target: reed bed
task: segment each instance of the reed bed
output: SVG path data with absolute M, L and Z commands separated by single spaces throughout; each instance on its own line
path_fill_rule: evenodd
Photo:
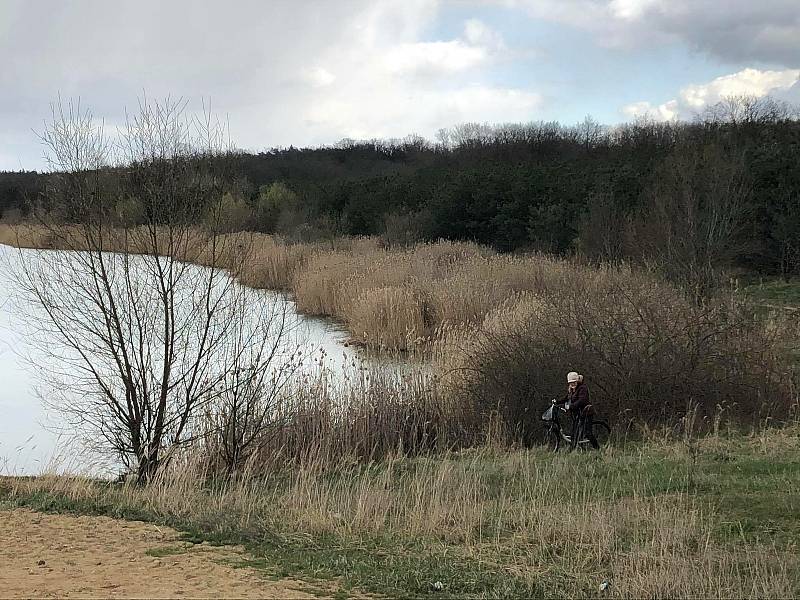
M 437 377 L 430 368 L 423 366 L 405 366 L 399 372 L 390 367 L 363 369 L 354 358 L 343 376 L 324 368 L 318 373 L 301 375 L 275 401 L 270 411 L 270 423 L 259 432 L 247 461 L 246 472 L 262 474 L 292 466 L 312 464 L 334 466 L 344 463 L 363 464 L 393 456 L 431 455 L 482 441 L 482 430 L 462 408 L 437 392 Z M 220 450 L 220 433 L 228 430 L 224 423 L 208 422 L 204 427 L 202 451 L 210 468 L 222 474 L 226 473 Z
M 443 335 L 448 328 L 478 324 L 498 304 L 519 292 L 546 289 L 569 275 L 558 262 L 544 257 L 506 257 L 474 244 L 439 242 L 434 244 L 420 244 L 410 249 L 391 250 L 362 244 L 356 251 L 317 251 L 301 270 L 295 272 L 290 287 L 301 311 L 312 314 L 333 316 L 345 323 L 355 339 L 369 347 L 404 351 L 429 346 Z
M 462 411 L 480 414 L 483 421 L 498 417 L 511 441 L 529 439 L 538 426 L 535 409 L 562 390 L 564 372 L 577 369 L 587 375 L 594 399 L 617 425 L 677 423 L 690 405 L 697 405 L 708 422 L 721 410 L 749 424 L 767 418 L 786 421 L 798 410 L 798 379 L 789 341 L 799 338 L 798 324 L 782 313 L 766 317 L 734 295 L 718 297 L 702 304 L 652 274 L 623 265 L 591 267 L 576 262 L 542 255 L 501 255 L 472 243 L 441 242 L 389 249 L 373 238 L 346 238 L 307 244 L 288 244 L 268 235 L 241 232 L 210 238 L 200 230 L 190 230 L 179 246 L 160 239 L 158 230 L 137 228 L 105 231 L 107 248 L 137 250 L 138 246 L 171 249 L 182 260 L 225 267 L 248 285 L 288 290 L 300 312 L 337 318 L 349 331 L 354 342 L 384 352 L 413 352 L 433 360 L 442 380 L 437 394 L 459 399 Z M 0 239 L 28 246 L 61 244 L 80 250 L 82 230 L 78 227 L 65 228 L 54 241 L 35 227 L 0 226 Z

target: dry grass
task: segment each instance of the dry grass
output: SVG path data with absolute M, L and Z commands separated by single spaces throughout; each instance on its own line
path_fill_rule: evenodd
M 298 244 L 288 245 L 273 237 L 259 234 L 252 237 L 248 267 L 241 275 L 242 282 L 250 287 L 281 290 L 288 290 L 295 273 L 299 269 L 303 268 L 314 253 L 320 251 L 320 246 L 312 244 Z
M 509 299 L 487 314 L 480 326 L 463 328 L 450 334 L 437 354 L 447 394 L 467 400 L 485 412 L 499 410 L 508 423 L 523 428 L 514 434 L 524 436 L 537 428 L 540 411 L 529 411 L 532 401 L 541 408 L 553 397 L 562 397 L 564 371 L 578 370 L 586 374 L 593 401 L 603 415 L 623 430 L 627 423 L 677 423 L 690 404 L 698 406 L 707 429 L 719 412 L 745 423 L 755 423 L 767 417 L 785 422 L 798 407 L 792 356 L 786 350 L 786 339 L 797 339 L 796 325 L 786 320 L 782 326 L 765 322 L 749 306 L 730 299 L 699 306 L 686 299 L 677 290 L 635 275 L 583 278 L 558 294 L 523 294 Z
M 553 290 L 560 285 L 568 285 L 569 277 L 581 276 L 578 268 L 542 256 L 528 257 L 502 257 L 475 244 L 439 242 L 434 244 L 420 244 L 410 249 L 390 250 L 364 244 L 346 251 L 317 251 L 302 269 L 295 271 L 291 286 L 300 310 L 312 314 L 335 316 L 346 324 L 355 339 L 370 347 L 393 350 L 409 350 L 428 347 L 451 328 L 478 324 L 494 307 L 520 292 Z
M 389 368 L 363 369 L 356 357 L 351 357 L 351 364 L 344 366 L 343 372 L 334 374 L 327 367 L 313 375 L 303 375 L 288 388 L 274 405 L 270 415 L 273 425 L 264 429 L 255 444 L 258 449 L 244 469 L 248 473 L 261 475 L 285 468 L 311 464 L 333 466 L 344 464 L 363 464 L 397 455 L 413 456 L 443 451 L 475 442 L 479 431 L 462 410 L 436 391 L 436 376 L 425 366 L 405 366 L 398 373 Z M 224 473 L 216 443 L 219 425 L 212 423 L 207 426 L 202 451 L 209 469 Z
M 0 223 L 0 243 L 7 245 L 25 248 L 36 248 L 47 249 L 53 247 L 54 241 L 45 228 L 29 225 L 13 225 Z
M 616 597 L 791 597 L 798 592 L 800 560 L 788 540 L 765 533 L 746 535 L 741 527 L 743 515 L 729 514 L 715 502 L 718 495 L 760 492 L 759 502 L 791 497 L 797 493 L 798 431 L 771 431 L 730 440 L 716 436 L 700 442 L 699 488 L 686 487 L 685 472 L 690 460 L 681 442 L 657 443 L 624 452 L 611 450 L 591 460 L 579 455 L 556 457 L 534 452 L 499 453 L 487 448 L 431 459 L 391 459 L 366 467 L 341 466 L 332 472 L 315 462 L 266 480 L 243 478 L 208 488 L 204 462 L 186 455 L 149 487 L 105 486 L 77 478 L 48 477 L 12 480 L 12 497 L 26 498 L 44 491 L 78 501 L 148 511 L 154 515 L 207 524 L 214 531 L 267 531 L 286 540 L 298 536 L 333 536 L 344 549 L 368 539 L 385 540 L 373 552 L 394 553 L 390 540 L 423 539 L 432 557 L 449 557 L 467 578 L 469 560 L 492 572 L 500 572 L 547 596 L 593 596 L 602 580 L 612 582 L 605 595 Z M 796 515 L 780 513 L 782 506 L 775 503 L 775 512 L 797 531 Z M 795 464 L 795 470 L 775 477 L 770 468 Z M 714 457 L 720 447 L 731 453 L 724 465 Z
M 54 227 L 26 224 L 16 225 L 0 224 L 0 243 L 23 248 L 54 249 L 78 251 L 101 248 L 110 252 L 150 253 L 166 254 L 170 250 L 179 254 L 174 258 L 202 264 L 208 255 L 208 249 L 204 247 L 208 237 L 199 229 L 183 231 L 178 240 L 169 237 L 169 230 L 165 228 L 151 228 L 143 226 L 125 229 L 106 228 L 101 230 L 92 226 L 77 225 Z M 224 246 L 231 246 L 235 238 L 223 238 Z
M 720 298 L 700 307 L 678 289 L 648 274 L 624 266 L 595 268 L 542 255 L 504 256 L 474 244 L 442 242 L 388 250 L 371 238 L 347 238 L 311 244 L 287 244 L 269 236 L 242 232 L 223 235 L 212 250 L 201 231 L 191 232 L 177 251 L 182 259 L 205 264 L 212 261 L 226 267 L 249 286 L 290 290 L 301 313 L 336 317 L 348 329 L 354 341 L 380 351 L 414 351 L 436 359 L 450 386 L 441 391 L 460 399 L 463 409 L 538 405 L 561 390 L 564 371 L 576 369 L 588 375 L 594 399 L 603 405 L 605 415 L 619 421 L 677 422 L 689 403 L 699 404 L 706 418 L 721 410 L 740 414 L 745 421 L 756 421 L 769 415 L 782 419 L 798 401 L 790 339 L 798 339 L 797 324 L 778 314 L 770 321 L 736 298 Z M 65 228 L 60 240 L 44 239 L 37 227 L 0 226 L 0 239 L 30 246 L 81 248 L 80 228 Z M 154 247 L 147 230 L 106 231 L 108 249 Z M 523 422 L 521 413 L 507 414 L 507 424 Z M 155 248 L 170 248 L 166 241 L 156 240 Z

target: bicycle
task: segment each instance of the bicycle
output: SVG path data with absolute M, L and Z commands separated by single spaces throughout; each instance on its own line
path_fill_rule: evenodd
M 551 401 L 551 405 L 541 418 L 546 424 L 543 435 L 543 440 L 545 445 L 554 452 L 558 451 L 562 443 L 566 443 L 568 447 L 572 447 L 572 436 L 564 433 L 558 415 L 559 411 L 567 412 L 565 408 L 557 406 L 555 399 Z M 593 433 L 600 447 L 606 444 L 611 434 L 611 429 L 608 423 L 603 420 L 593 420 Z M 575 448 L 585 449 L 590 446 L 591 442 L 585 434 L 582 426 L 578 431 L 578 441 Z

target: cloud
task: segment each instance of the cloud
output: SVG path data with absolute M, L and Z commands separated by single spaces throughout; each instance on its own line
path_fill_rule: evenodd
M 634 20 L 640 18 L 649 10 L 658 4 L 658 0 L 612 0 L 609 4 L 609 10 L 614 17 L 624 20 Z
M 303 76 L 303 80 L 313 87 L 318 88 L 325 87 L 332 84 L 336 79 L 337 77 L 324 68 L 317 66 L 304 71 Z
M 444 75 L 466 71 L 489 64 L 505 51 L 505 45 L 501 35 L 476 18 L 465 21 L 463 36 L 458 39 L 444 41 L 403 43 L 387 49 L 383 58 L 383 66 L 391 72 L 399 74 Z
M 525 9 L 534 17 L 562 23 L 589 31 L 602 46 L 633 47 L 678 41 L 695 50 L 729 63 L 752 62 L 793 68 L 800 65 L 800 11 L 796 0 L 669 0 L 507 0 L 511 5 Z
M 760 97 L 772 95 L 780 99 L 787 99 L 795 90 L 800 91 L 800 69 L 789 69 L 777 71 L 765 71 L 749 68 L 733 74 L 719 77 L 705 84 L 693 84 L 686 86 L 679 91 L 678 98 L 654 105 L 647 101 L 641 101 L 624 106 L 621 111 L 628 118 L 646 116 L 659 120 L 689 119 L 723 99 L 732 96 L 751 96 Z
M 497 32 L 478 19 L 473 18 L 466 21 L 464 25 L 464 32 L 463 37 L 471 44 L 475 46 L 479 46 L 496 51 L 501 51 L 505 50 L 505 43 L 501 35 Z
M 481 79 L 480 74 L 497 61 L 503 60 L 507 49 L 502 36 L 480 20 L 470 19 L 464 22 L 461 35 L 457 39 L 430 41 L 393 40 L 367 33 L 345 45 L 329 48 L 328 53 L 330 67 L 336 74 L 336 84 L 327 87 L 324 94 L 314 99 L 305 111 L 303 125 L 314 138 L 329 141 L 333 138 L 401 137 L 409 133 L 416 133 L 432 138 L 438 129 L 467 121 L 487 121 L 530 120 L 542 105 L 542 96 L 535 91 L 490 85 Z M 409 37 L 417 37 L 417 32 L 410 32 Z
M 641 117 L 651 118 L 660 121 L 677 120 L 680 116 L 680 110 L 677 99 L 669 101 L 655 106 L 648 101 L 641 101 L 629 104 L 625 106 L 621 109 L 622 114 L 629 119 L 633 119 Z
M 488 56 L 484 48 L 467 44 L 459 40 L 434 42 L 421 42 L 410 44 L 402 44 L 388 50 L 384 58 L 384 63 L 387 70 L 393 73 L 452 73 L 468 70 L 487 62 Z
M 680 0 L 673 2 L 663 2 L 644 16 L 645 25 L 681 39 L 695 49 L 729 62 L 753 62 L 790 67 L 800 66 L 800 46 L 797 42 L 800 37 L 800 9 L 796 0 L 730 0 L 723 2 L 708 0 Z
M 58 97 L 79 97 L 109 124 L 123 122 L 124 108 L 134 109 L 143 91 L 151 98 L 184 97 L 192 109 L 199 108 L 201 98 L 211 98 L 215 112 L 228 119 L 235 144 L 255 151 L 274 146 L 325 144 L 346 136 L 373 137 L 414 132 L 430 135 L 439 127 L 466 120 L 530 119 L 542 100 L 534 90 L 492 85 L 490 67 L 505 56 L 503 37 L 480 20 L 465 20 L 461 33 L 449 39 L 431 39 L 429 33 L 440 14 L 441 4 L 438 0 L 338 0 L 334 3 L 320 0 L 241 0 L 234 11 L 222 2 L 177 0 L 166 3 L 153 0 L 117 5 L 78 0 L 69 4 L 31 3 L 24 0 L 6 0 L 0 4 L 0 54 L 5 58 L 0 73 L 0 131 L 30 141 L 12 148 L 4 140 L 2 168 L 41 168 L 41 149 L 31 131 L 49 117 L 49 103 Z
M 354 106 L 345 95 L 327 98 L 308 113 L 309 125 L 322 131 L 343 132 L 345 137 L 360 139 L 375 137 L 393 138 L 416 132 L 432 139 L 437 129 L 464 122 L 475 121 L 501 122 L 508 121 L 527 121 L 541 105 L 542 97 L 536 93 L 510 89 L 501 89 L 485 86 L 473 86 L 450 91 L 431 89 L 420 90 L 411 94 L 395 93 L 391 90 L 371 91 L 368 104 Z
M 795 106 L 800 106 L 800 81 L 798 81 L 791 86 L 783 90 L 775 90 L 772 94 L 776 99 L 789 103 Z

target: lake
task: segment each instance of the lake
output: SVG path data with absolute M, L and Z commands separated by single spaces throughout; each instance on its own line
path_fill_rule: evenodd
M 38 373 L 51 365 L 40 363 L 50 359 L 36 350 L 42 341 L 39 333 L 36 344 L 30 343 L 35 336 L 27 327 L 18 310 L 21 295 L 15 284 L 13 274 L 20 260 L 33 261 L 44 251 L 19 249 L 0 244 L 0 475 L 33 475 L 51 471 L 66 472 L 82 471 L 89 452 L 68 432 L 59 433 L 61 422 L 58 412 L 46 409 L 42 400 L 49 390 Z M 251 290 L 247 293 L 262 295 L 286 310 L 292 325 L 292 342 L 300 348 L 304 357 L 302 367 L 307 372 L 324 368 L 336 376 L 361 367 L 362 361 L 352 346 L 346 345 L 347 333 L 329 321 L 298 315 L 289 296 L 273 291 Z M 103 464 L 99 457 L 91 457 L 89 464 Z

